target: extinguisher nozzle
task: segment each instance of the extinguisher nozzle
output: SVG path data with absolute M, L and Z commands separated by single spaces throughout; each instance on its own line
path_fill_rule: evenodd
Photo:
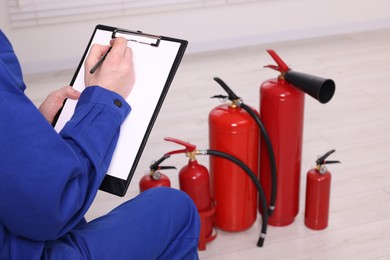
M 275 208 L 274 206 L 270 206 L 268 210 L 268 216 L 272 216 Z
M 267 234 L 262 233 L 261 234 L 257 243 L 258 248 L 259 247 L 263 247 L 265 239 L 265 235 Z
M 303 73 L 297 72 L 290 69 L 285 75 L 285 80 L 304 92 L 308 94 L 319 101 L 320 103 L 324 104 L 330 101 L 334 95 L 336 86 L 333 80 L 319 77 Z

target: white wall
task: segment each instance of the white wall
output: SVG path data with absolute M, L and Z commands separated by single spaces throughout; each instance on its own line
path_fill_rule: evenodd
M 190 43 L 187 53 L 201 52 L 219 49 L 313 37 L 390 27 L 390 1 L 386 0 L 266 0 L 245 4 L 170 12 L 158 13 L 148 15 L 90 20 L 86 21 L 26 28 L 12 29 L 8 18 L 6 1 L 0 1 L 0 28 L 5 32 L 12 42 L 17 53 L 25 73 L 33 73 L 72 68 L 76 66 L 81 55 L 96 24 L 100 23 L 150 33 L 187 39 Z

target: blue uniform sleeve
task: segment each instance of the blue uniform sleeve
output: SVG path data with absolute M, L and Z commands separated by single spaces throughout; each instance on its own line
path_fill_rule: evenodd
M 6 64 L 0 53 L 0 195 L 0 222 L 14 235 L 41 241 L 54 239 L 66 233 L 81 221 L 91 204 L 106 173 L 118 139 L 121 124 L 130 111 L 130 107 L 123 98 L 115 93 L 96 86 L 87 88 L 81 95 L 75 110 L 75 114 L 58 135 L 52 127 L 43 117 L 30 100 L 25 96 L 18 80 L 21 76 L 10 75 L 9 66 L 14 66 L 17 60 L 8 59 Z

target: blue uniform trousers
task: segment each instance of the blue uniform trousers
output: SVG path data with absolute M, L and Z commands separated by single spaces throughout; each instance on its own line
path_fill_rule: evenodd
M 138 196 L 116 208 L 108 214 L 86 224 L 82 224 L 58 240 L 46 242 L 43 259 L 59 259 L 91 259 L 95 260 L 108 259 L 198 259 L 197 246 L 199 231 L 199 220 L 198 213 L 191 200 L 185 193 L 174 189 L 166 188 L 153 188 L 142 193 Z

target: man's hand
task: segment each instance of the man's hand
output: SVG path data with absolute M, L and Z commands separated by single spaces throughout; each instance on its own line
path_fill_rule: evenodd
M 70 99 L 76 100 L 80 97 L 80 92 L 76 91 L 76 90 L 69 86 L 68 86 L 61 88 L 50 93 L 40 106 L 39 110 L 50 124 L 52 124 L 55 117 L 58 112 L 63 105 L 65 99 L 69 98 Z
M 124 38 L 116 38 L 110 41 L 111 49 L 100 66 L 92 75 L 90 72 L 91 68 L 96 65 L 99 60 L 110 48 L 110 46 L 106 46 L 95 44 L 92 46 L 85 63 L 85 82 L 86 86 L 98 85 L 99 86 L 115 92 L 119 94 L 126 99 L 132 90 L 135 80 L 133 62 L 133 54 L 131 49 L 127 45 L 127 40 Z

